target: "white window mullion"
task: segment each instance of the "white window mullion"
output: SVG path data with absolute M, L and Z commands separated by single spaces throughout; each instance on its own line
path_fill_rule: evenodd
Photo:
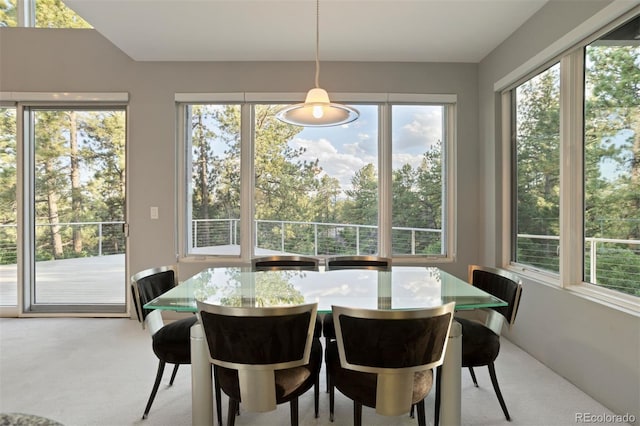
M 392 181 L 392 139 L 391 106 L 386 103 L 381 105 L 378 110 L 379 126 L 378 150 L 379 154 L 379 195 L 378 240 L 379 255 L 386 257 L 392 257 Z
M 17 27 L 35 27 L 35 0 L 18 0 L 16 5 L 17 9 Z
M 560 282 L 562 287 L 581 283 L 583 279 L 584 230 L 583 223 L 583 201 L 584 197 L 583 182 L 583 76 L 584 63 L 583 50 L 580 49 L 561 58 L 560 67 L 560 208 Z
M 185 189 L 189 187 L 190 177 L 192 172 L 191 167 L 191 149 L 192 144 L 190 132 L 186 131 L 189 127 L 187 123 L 191 122 L 190 106 L 183 104 L 178 105 L 177 124 L 178 140 L 176 156 L 177 161 L 176 172 L 179 189 Z M 177 253 L 177 258 L 184 257 L 189 253 L 193 239 L 191 222 L 192 208 L 191 191 L 185 190 L 177 190 L 177 206 L 185 206 L 185 208 L 176 208 L 178 244 Z
M 457 163 L 457 146 L 456 142 L 457 138 L 456 130 L 457 126 L 457 121 L 454 104 L 445 105 L 444 114 L 445 119 L 444 126 L 445 135 L 444 136 L 445 142 L 442 147 L 444 159 L 445 174 L 443 177 L 443 205 L 444 213 L 442 231 L 446 233 L 443 237 L 443 243 L 446 244 L 446 258 L 455 261 L 457 254 L 456 240 L 457 228 L 457 171 L 456 167 Z
M 502 179 L 502 229 L 497 230 L 501 233 L 500 266 L 510 265 L 515 247 L 513 247 L 515 239 L 513 236 L 516 231 L 513 217 L 512 203 L 513 201 L 513 186 L 518 184 L 512 177 L 514 167 L 512 151 L 514 149 L 512 138 L 512 123 L 511 119 L 512 109 L 512 91 L 506 91 L 501 94 L 501 121 L 502 161 L 500 167 L 502 174 L 501 181 Z
M 254 221 L 255 217 L 254 198 L 254 187 L 255 183 L 254 172 L 254 149 L 255 141 L 253 105 L 244 102 L 241 107 L 241 127 L 240 131 L 241 145 L 241 163 L 240 168 L 241 172 L 240 197 L 240 246 L 241 258 L 244 263 L 249 263 L 254 255 L 255 247 L 255 242 Z

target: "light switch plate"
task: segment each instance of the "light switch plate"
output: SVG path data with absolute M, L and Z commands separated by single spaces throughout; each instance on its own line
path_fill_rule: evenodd
M 157 219 L 159 218 L 159 214 L 158 207 L 154 206 L 153 206 L 151 207 L 150 208 L 150 215 L 151 219 Z

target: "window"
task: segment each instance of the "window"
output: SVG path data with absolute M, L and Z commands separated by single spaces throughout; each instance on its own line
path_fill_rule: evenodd
M 68 7 L 60 0 L 0 0 L 0 27 L 11 27 L 22 26 L 44 28 L 93 28 L 85 20 Z
M 585 246 L 584 251 L 584 281 L 629 294 L 640 296 L 640 66 L 640 46 L 637 39 L 637 31 L 640 26 L 640 16 L 586 46 L 585 55 L 584 190 L 585 194 L 584 217 Z
M 503 96 L 504 103 L 510 103 L 512 142 L 512 186 L 511 263 L 526 270 L 551 272 L 562 286 L 576 285 L 577 291 L 587 291 L 601 298 L 628 306 L 638 307 L 638 299 L 630 296 L 640 296 L 640 96 L 640 48 L 637 30 L 640 24 L 640 16 L 635 16 L 607 32 L 593 37 L 589 43 L 575 48 L 561 56 L 559 62 L 508 91 L 509 97 Z
M 181 103 L 184 130 L 182 164 L 184 180 L 182 233 L 180 253 L 184 256 L 229 256 L 246 258 L 272 253 L 285 253 L 310 255 L 373 254 L 401 257 L 433 256 L 442 259 L 452 256 L 452 224 L 448 202 L 453 195 L 447 192 L 446 170 L 453 168 L 447 155 L 455 141 L 450 138 L 447 123 L 453 123 L 455 97 L 450 97 L 451 102 L 438 104 L 373 102 L 349 104 L 360 111 L 359 120 L 346 125 L 320 128 L 291 126 L 276 119 L 275 114 L 285 103 L 278 102 Z M 386 138 L 380 131 L 382 121 L 391 126 L 391 134 Z
M 187 213 L 191 223 L 189 230 L 189 254 L 232 254 L 239 255 L 240 185 L 240 105 L 190 105 L 186 107 L 187 121 L 190 125 L 187 135 L 190 147 L 188 174 L 189 178 L 187 192 L 189 199 L 187 205 L 189 209 Z
M 392 109 L 393 173 L 393 212 L 392 216 L 393 228 L 393 254 L 404 254 L 441 255 L 446 253 L 446 248 L 442 233 L 444 217 L 443 203 L 447 198 L 444 184 L 445 180 L 446 164 L 443 160 L 445 134 L 446 110 L 442 105 L 393 105 Z
M 515 167 L 514 181 L 515 199 L 513 218 L 515 231 L 512 258 L 515 262 L 555 273 L 559 272 L 559 222 L 560 144 L 559 63 L 521 84 L 513 90 L 514 141 Z
M 285 105 L 256 105 L 255 110 L 255 182 L 256 254 L 278 252 L 320 255 L 343 254 L 378 254 L 378 125 L 377 121 L 378 107 L 374 105 L 353 105 L 362 113 L 356 124 L 321 128 L 304 128 L 281 123 L 275 117 L 275 112 Z

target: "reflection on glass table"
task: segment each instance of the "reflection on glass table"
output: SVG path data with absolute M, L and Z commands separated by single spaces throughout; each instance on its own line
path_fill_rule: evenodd
M 319 312 L 328 313 L 333 305 L 383 309 L 406 309 L 438 306 L 452 301 L 456 302 L 456 310 L 476 309 L 485 307 L 506 306 L 504 302 L 485 292 L 470 285 L 464 281 L 437 268 L 427 267 L 396 267 L 389 271 L 358 270 L 316 271 L 252 271 L 248 268 L 214 268 L 206 269 L 186 280 L 178 286 L 147 304 L 144 308 L 196 312 L 196 300 L 227 306 L 252 306 L 265 307 L 317 302 Z
M 196 299 L 213 304 L 232 306 L 276 306 L 318 302 L 318 313 L 330 314 L 333 305 L 374 309 L 407 309 L 439 306 L 449 302 L 456 302 L 456 310 L 462 310 L 506 306 L 505 302 L 437 268 L 429 267 L 393 267 L 391 271 L 358 270 L 314 271 L 253 271 L 249 268 L 212 268 L 204 270 L 157 298 L 146 304 L 144 308 L 190 312 L 197 312 Z M 199 323 L 191 328 L 192 386 L 192 421 L 194 425 L 213 424 L 213 403 L 211 369 L 207 346 Z M 440 420 L 442 424 L 460 425 L 461 400 L 461 333 L 460 324 L 453 321 L 442 370 L 441 394 L 446 396 L 442 401 L 440 409 Z

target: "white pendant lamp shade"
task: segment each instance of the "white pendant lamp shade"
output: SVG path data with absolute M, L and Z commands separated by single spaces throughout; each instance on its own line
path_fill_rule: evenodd
M 308 92 L 304 103 L 294 104 L 283 108 L 276 114 L 277 118 L 286 123 L 302 126 L 310 127 L 333 126 L 348 123 L 356 120 L 359 116 L 358 111 L 353 108 L 340 104 L 330 102 L 327 92 L 323 89 L 317 87 L 312 89 Z
M 277 112 L 276 117 L 280 120 L 286 123 L 300 126 L 311 127 L 334 126 L 351 122 L 355 120 L 359 117 L 359 112 L 355 109 L 345 105 L 330 102 L 328 94 L 325 90 L 319 87 L 319 61 L 318 57 L 319 43 L 319 0 L 317 0 L 316 27 L 316 62 L 315 87 L 308 92 L 304 103 L 289 105 L 283 108 Z

